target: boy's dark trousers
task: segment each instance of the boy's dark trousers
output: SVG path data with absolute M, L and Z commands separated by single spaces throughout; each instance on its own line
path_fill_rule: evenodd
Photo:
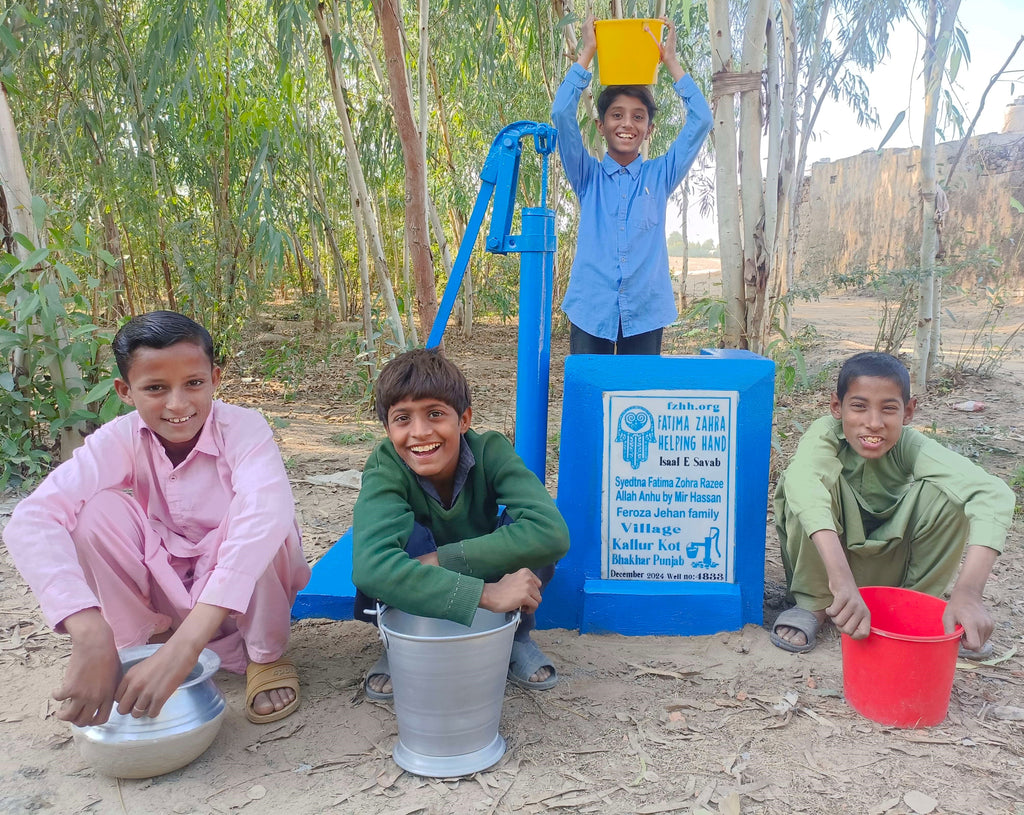
M 623 336 L 622 327 L 620 322 L 618 336 L 615 342 L 587 333 L 570 322 L 570 354 L 627 355 L 660 355 L 662 345 L 663 329 L 661 328 L 628 337 Z

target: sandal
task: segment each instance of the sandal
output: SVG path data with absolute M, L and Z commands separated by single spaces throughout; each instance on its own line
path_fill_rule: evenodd
M 507 678 L 514 684 L 522 688 L 532 690 L 548 690 L 558 683 L 559 677 L 552 662 L 531 639 L 521 641 L 517 640 L 513 642 Z M 531 681 L 531 677 L 542 667 L 548 667 L 552 670 L 550 676 L 543 681 Z
M 370 685 L 369 681 L 371 677 L 381 675 L 390 676 L 390 672 L 387 651 L 385 650 L 370 669 L 365 677 L 363 685 L 365 695 L 370 699 L 376 701 L 389 701 L 393 700 L 393 691 L 385 692 L 376 691 Z
M 798 606 L 794 606 L 780 613 L 774 622 L 770 635 L 770 641 L 779 648 L 792 653 L 806 653 L 812 650 L 816 645 L 816 638 L 820 625 L 813 613 Z M 776 631 L 780 626 L 792 628 L 804 633 L 807 642 L 803 645 L 797 645 L 788 641 L 780 636 Z
M 246 669 L 246 716 L 251 723 L 262 724 L 277 721 L 288 716 L 300 706 L 300 690 L 298 673 L 292 661 L 286 658 L 282 658 L 270 663 L 260 663 L 250 662 Z M 295 693 L 295 699 L 284 707 L 265 714 L 256 713 L 253 706 L 256 696 L 262 692 L 290 687 Z

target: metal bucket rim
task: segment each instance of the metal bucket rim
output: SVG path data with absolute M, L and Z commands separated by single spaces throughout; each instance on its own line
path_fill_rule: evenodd
M 406 634 L 395 630 L 386 626 L 384 621 L 386 612 L 392 607 L 382 606 L 378 613 L 378 624 L 382 637 L 386 641 L 392 637 L 409 642 L 451 642 L 468 641 L 504 632 L 508 628 L 518 626 L 522 613 L 518 610 L 514 612 L 504 612 L 512 615 L 505 623 L 498 627 L 482 631 L 451 635 L 439 636 L 427 636 Z

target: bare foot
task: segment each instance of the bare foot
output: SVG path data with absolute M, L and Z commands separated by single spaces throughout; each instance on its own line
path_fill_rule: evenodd
M 265 715 L 284 708 L 293 702 L 296 697 L 295 692 L 292 688 L 279 688 L 258 693 L 253 700 L 252 707 L 255 713 L 261 715 Z
M 543 666 L 530 676 L 529 682 L 542 682 L 549 678 L 554 673 L 550 666 Z
M 388 694 L 393 692 L 393 687 L 391 678 L 389 674 L 375 674 L 368 677 L 367 684 L 375 693 Z
M 779 638 L 795 646 L 803 646 L 807 644 L 807 638 L 804 632 L 799 629 L 784 625 L 778 625 L 773 629 Z M 826 615 L 824 610 L 811 612 L 817 621 L 820 628 L 825 623 Z

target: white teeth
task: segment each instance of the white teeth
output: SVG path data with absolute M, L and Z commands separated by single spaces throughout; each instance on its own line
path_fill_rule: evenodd
M 440 446 L 439 442 L 434 444 L 414 446 L 410 448 L 413 452 L 419 453 L 423 453 L 432 451 L 438 448 Z
M 192 417 L 186 417 L 182 418 L 173 418 L 166 420 L 173 424 L 181 424 L 187 422 Z

